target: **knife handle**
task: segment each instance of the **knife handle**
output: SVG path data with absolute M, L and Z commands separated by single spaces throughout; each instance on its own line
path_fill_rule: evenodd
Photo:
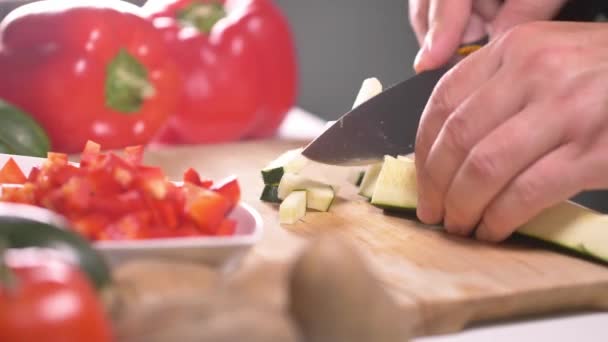
M 474 42 L 461 45 L 458 49 L 455 56 L 457 60 L 460 60 L 465 57 L 481 48 L 488 43 L 489 39 L 486 35 L 485 37 L 481 38 L 481 39 Z

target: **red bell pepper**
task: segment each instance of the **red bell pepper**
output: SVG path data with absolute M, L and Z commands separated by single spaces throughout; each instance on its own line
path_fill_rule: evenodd
M 89 280 L 75 267 L 43 249 L 12 249 L 7 252 L 0 252 L 0 341 L 29 341 L 68 342 L 86 341 L 95 342 L 108 342 L 113 340 L 112 326 Z
M 179 74 L 160 34 L 149 21 L 144 18 L 137 6 L 119 0 L 81 1 L 50 0 L 35 2 L 21 6 L 6 17 L 1 24 L 0 49 L 0 97 L 11 102 L 31 114 L 49 135 L 53 151 L 72 153 L 78 152 L 89 138 L 110 149 L 149 143 L 175 110 L 178 96 Z
M 181 99 L 175 116 L 171 118 L 157 141 L 168 143 L 203 143 L 227 141 L 248 138 L 268 137 L 274 134 L 295 101 L 297 89 L 297 64 L 294 44 L 288 23 L 278 8 L 269 0 L 150 0 L 142 7 L 158 29 L 163 32 L 165 40 L 170 47 L 182 73 L 183 82 Z

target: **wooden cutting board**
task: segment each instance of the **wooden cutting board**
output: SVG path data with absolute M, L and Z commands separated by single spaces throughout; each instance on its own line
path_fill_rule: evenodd
M 316 171 L 328 181 L 340 182 L 340 197 L 328 213 L 309 213 L 299 224 L 282 227 L 278 222 L 277 207 L 258 200 L 263 185 L 259 170 L 285 150 L 305 145 L 300 141 L 277 141 L 273 140 L 198 147 L 159 148 L 148 151 L 145 162 L 162 166 L 172 179 L 178 179 L 187 167 L 194 167 L 203 174 L 214 178 L 234 174 L 239 177 L 243 190 L 243 199 L 259 210 L 264 219 L 265 235 L 249 256 L 249 263 L 272 262 L 288 262 L 310 238 L 327 233 L 340 235 L 353 242 L 366 257 L 372 270 L 409 314 L 406 318 L 413 327 L 415 336 L 436 334 L 457 331 L 472 323 L 583 309 L 608 309 L 608 267 L 525 241 L 510 241 L 498 246 L 446 235 L 437 227 L 425 226 L 410 218 L 390 216 L 375 208 L 356 195 L 355 188 L 345 182 L 347 171 L 342 168 L 328 168 Z

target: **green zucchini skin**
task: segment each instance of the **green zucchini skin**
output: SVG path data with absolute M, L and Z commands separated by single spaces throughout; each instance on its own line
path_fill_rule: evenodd
M 281 203 L 282 201 L 278 196 L 278 185 L 265 185 L 259 200 L 270 203 Z
M 111 284 L 111 271 L 103 258 L 86 240 L 75 233 L 65 230 L 51 224 L 38 221 L 34 219 L 5 215 L 0 217 L 0 239 L 5 240 L 10 248 L 17 248 L 38 247 L 54 249 L 66 254 L 65 255 L 69 260 L 73 260 L 88 277 L 97 289 L 100 290 Z
M 266 170 L 262 170 L 261 172 L 264 184 L 267 185 L 271 185 L 278 184 L 283 176 L 284 174 L 284 168 L 282 167 L 279 167 L 275 168 Z
M 21 110 L 10 104 L 4 101 L 0 100 L 0 152 L 3 153 L 29 156 L 40 157 L 46 157 L 47 153 L 50 149 L 50 141 L 48 136 L 42 127 L 30 116 Z

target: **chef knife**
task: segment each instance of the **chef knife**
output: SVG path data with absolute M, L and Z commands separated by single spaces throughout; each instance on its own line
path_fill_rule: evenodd
M 451 67 L 470 54 L 488 42 L 488 37 L 483 37 L 477 41 L 460 46 L 456 53 L 446 65 L 440 68 L 424 72 L 391 87 L 362 103 L 357 105 L 349 112 L 345 114 L 304 149 L 303 155 L 312 160 L 326 164 L 346 166 L 370 164 L 381 160 L 386 155 L 405 155 L 413 152 L 416 133 L 423 110 L 436 84 Z

